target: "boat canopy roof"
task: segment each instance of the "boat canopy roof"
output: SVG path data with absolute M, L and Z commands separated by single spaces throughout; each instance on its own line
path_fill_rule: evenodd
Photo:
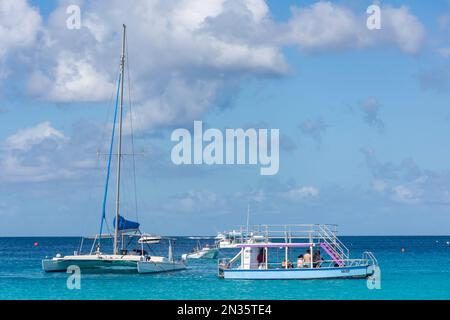
M 266 239 L 302 239 L 310 242 L 313 239 L 319 239 L 324 236 L 337 237 L 337 225 L 333 224 L 288 224 L 286 225 L 250 225 L 246 227 L 242 226 L 239 227 L 239 231 L 234 230 L 218 234 L 217 239 L 220 239 L 233 237 L 238 238 L 263 237 Z

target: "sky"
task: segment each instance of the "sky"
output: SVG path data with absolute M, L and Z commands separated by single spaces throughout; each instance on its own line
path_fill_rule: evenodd
M 450 1 L 354 1 L 228 0 L 130 1 L 0 0 L 0 219 L 0 236 L 90 235 L 98 232 L 105 179 L 106 154 L 110 137 L 120 53 L 122 23 L 127 25 L 128 57 L 125 94 L 124 149 L 128 152 L 133 141 L 135 148 L 135 168 L 131 156 L 124 156 L 122 214 L 131 219 L 138 219 L 144 231 L 169 235 L 210 235 L 245 224 L 248 204 L 253 224 L 324 223 L 338 224 L 341 235 L 450 235 L 450 152 L 447 143 L 450 132 Z M 170 157 L 174 142 L 169 138 L 176 127 L 192 130 L 194 120 L 203 121 L 205 128 L 275 128 L 280 130 L 280 166 L 277 175 L 262 176 L 257 165 L 174 165 Z M 373 3 L 381 8 L 381 29 L 369 30 L 366 25 L 368 7 Z M 78 4 L 81 15 L 81 29 L 67 29 L 67 8 Z M 111 185 L 107 206 L 107 219 L 111 227 L 114 210 L 114 189 Z M 134 196 L 133 171 L 136 171 L 137 203 Z M 116 178 L 114 162 L 111 180 Z

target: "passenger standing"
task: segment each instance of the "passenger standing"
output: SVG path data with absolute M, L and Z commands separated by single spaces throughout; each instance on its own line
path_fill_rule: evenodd
M 297 259 L 297 268 L 303 268 L 304 262 L 303 255 L 299 255 Z
M 265 253 L 263 248 L 260 248 L 260 250 L 257 257 L 258 267 L 260 269 L 264 266 L 265 260 Z
M 312 262 L 311 251 L 309 248 L 304 255 L 303 258 L 303 263 L 304 267 L 310 267 Z

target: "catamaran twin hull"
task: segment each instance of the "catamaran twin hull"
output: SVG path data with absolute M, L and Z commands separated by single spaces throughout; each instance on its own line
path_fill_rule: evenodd
M 75 255 L 73 256 L 67 256 L 59 258 L 57 257 L 50 259 L 46 259 L 42 260 L 42 267 L 45 272 L 57 272 L 66 271 L 68 267 L 73 265 L 78 267 L 81 269 L 103 269 L 121 271 L 137 271 L 137 263 L 141 257 L 128 255 L 124 256 L 114 255 Z
M 366 266 L 344 267 L 322 268 L 309 268 L 287 269 L 251 269 L 247 270 L 241 269 L 219 269 L 219 276 L 226 279 L 257 280 L 301 280 L 316 279 L 357 278 L 366 278 L 374 274 L 374 270 L 372 265 L 368 265 Z
M 67 256 L 59 258 L 45 259 L 42 262 L 42 267 L 45 272 L 65 272 L 71 266 L 76 266 L 83 270 L 98 272 L 117 273 L 126 272 L 137 273 L 152 273 L 174 271 L 186 269 L 184 263 L 176 261 L 166 261 L 167 259 L 163 257 L 152 257 L 150 261 L 141 261 L 141 256 L 129 255 L 82 255 L 78 256 Z

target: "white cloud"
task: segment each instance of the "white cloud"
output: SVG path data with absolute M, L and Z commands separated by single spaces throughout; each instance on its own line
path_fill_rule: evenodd
M 317 188 L 310 186 L 303 186 L 288 191 L 283 194 L 284 196 L 285 197 L 289 199 L 294 201 L 309 198 L 314 198 L 319 196 L 319 191 Z
M 382 19 L 383 27 L 387 31 L 384 35 L 388 41 L 390 41 L 398 46 L 402 51 L 413 54 L 418 52 L 425 36 L 425 30 L 418 18 L 411 14 L 410 10 L 405 5 L 398 8 L 394 8 L 390 6 L 387 6 L 382 8 Z
M 359 47 L 365 44 L 365 39 L 362 32 L 364 25 L 358 22 L 354 14 L 347 8 L 327 2 L 318 2 L 308 7 L 304 7 L 300 8 L 296 7 L 292 7 L 292 17 L 288 24 L 289 26 L 285 41 L 297 44 L 301 50 L 311 50 L 338 49 L 344 47 Z
M 78 179 L 82 177 L 91 170 L 96 168 L 97 162 L 94 161 L 95 157 L 95 148 L 98 147 L 92 138 L 97 132 L 93 134 L 92 130 L 85 126 L 81 128 L 76 128 L 78 133 L 69 138 L 62 132 L 53 127 L 50 122 L 46 121 L 34 126 L 20 130 L 0 143 L 0 181 L 15 182 L 42 182 L 65 179 Z M 89 139 L 83 135 L 87 133 L 90 135 Z M 78 130 L 84 129 L 83 133 Z
M 22 47 L 26 47 L 32 45 L 36 39 L 36 37 L 41 25 L 41 18 L 37 10 L 29 6 L 26 0 L 5 0 L 0 2 L 0 59 L 10 51 L 10 50 Z
M 207 213 L 212 214 L 217 213 L 220 209 L 224 207 L 225 201 L 220 199 L 220 197 L 214 192 L 206 190 L 188 190 L 185 194 L 176 196 L 172 198 L 163 206 L 164 210 L 171 212 L 178 212 L 189 213 L 193 212 L 201 214 L 202 213 Z
M 34 93 L 46 92 L 46 99 L 59 102 L 80 101 L 103 101 L 109 98 L 113 89 L 113 85 L 107 74 L 100 72 L 95 69 L 95 64 L 88 61 L 88 59 L 76 59 L 63 51 L 57 59 L 57 64 L 53 69 L 54 80 L 48 78 L 43 74 L 39 72 L 33 74 L 28 86 L 30 90 Z
M 450 203 L 450 172 L 446 171 L 433 171 L 420 168 L 412 158 L 405 159 L 399 163 L 386 162 L 382 162 L 378 160 L 374 151 L 366 149 L 362 151 L 365 155 L 366 159 L 366 163 L 373 176 L 372 189 L 379 195 L 387 197 L 391 201 L 411 205 L 443 205 L 448 206 Z
M 50 122 L 46 121 L 38 124 L 34 127 L 23 129 L 5 139 L 6 145 L 9 149 L 16 150 L 28 150 L 34 145 L 38 144 L 47 139 L 60 140 L 64 140 L 65 138 L 64 134 L 51 126 Z
M 6 138 L 0 149 L 0 165 L 2 168 L 0 175 L 0 180 L 6 180 L 12 182 L 25 181 L 32 182 L 52 180 L 56 177 L 62 175 L 67 176 L 71 174 L 63 168 L 52 165 L 54 153 L 61 149 L 66 140 L 64 134 L 51 126 L 49 122 L 44 122 L 35 126 L 21 130 L 14 134 Z
M 9 62 L 9 57 L 14 57 L 22 51 L 31 47 L 35 44 L 39 31 L 41 28 L 41 18 L 37 10 L 29 6 L 26 0 L 19 0 L 15 1 L 11 0 L 2 0 L 0 3 L 0 81 L 6 79 L 13 71 L 13 66 Z
M 396 8 L 389 6 L 382 6 L 381 11 L 382 30 L 367 30 L 365 22 L 368 16 L 362 15 L 357 15 L 347 8 L 343 6 L 329 2 L 320 1 L 307 7 L 292 7 L 292 16 L 289 22 L 283 42 L 298 44 L 300 50 L 307 51 L 339 50 L 351 48 L 364 48 L 385 43 L 392 44 L 404 52 L 410 54 L 417 53 L 423 41 L 425 34 L 425 30 L 418 18 L 414 16 L 406 5 Z
M 81 5 L 82 25 L 81 30 L 70 30 L 65 27 L 67 18 L 66 7 L 74 1 L 60 1 L 43 26 L 38 12 L 22 0 L 12 2 L 2 1 L 0 17 L 0 36 L 1 48 L 30 47 L 22 52 L 27 58 L 20 62 L 26 63 L 31 73 L 23 76 L 28 83 L 29 93 L 41 99 L 59 102 L 72 102 L 107 101 L 113 94 L 119 59 L 122 22 L 128 25 L 128 48 L 133 86 L 133 98 L 144 130 L 160 126 L 172 126 L 200 116 L 216 105 L 222 93 L 231 87 L 238 88 L 240 83 L 248 78 L 286 75 L 290 70 L 282 50 L 288 46 L 297 46 L 303 51 L 322 51 L 369 47 L 379 44 L 390 44 L 407 53 L 414 53 L 419 50 L 424 34 L 424 28 L 407 7 L 382 7 L 383 29 L 373 33 L 365 27 L 365 14 L 356 14 L 345 6 L 322 1 L 311 5 L 292 8 L 292 15 L 287 22 L 276 22 L 264 0 L 188 0 L 170 1 L 156 0 L 150 1 L 138 0 L 131 2 L 118 0 L 89 2 L 75 1 Z M 35 41 L 38 36 L 41 41 Z
M 147 100 L 143 101 L 134 107 L 133 116 L 133 127 L 134 131 L 142 131 L 159 127 L 163 127 L 183 124 L 183 123 L 194 120 L 201 116 L 213 102 L 221 83 L 216 81 L 193 80 L 188 84 L 186 80 L 178 78 L 172 78 L 167 84 L 160 96 Z M 125 123 L 124 132 L 130 132 L 130 112 L 125 117 Z
M 253 36 L 242 37 L 240 33 L 248 27 L 252 30 L 264 29 L 266 22 L 270 18 L 268 8 L 264 0 L 239 0 L 235 1 L 213 0 L 207 2 L 198 0 L 185 0 L 170 2 L 160 0 L 127 2 L 115 0 L 82 3 L 82 28 L 77 30 L 64 29 L 66 16 L 64 0 L 50 16 L 45 31 L 45 39 L 32 54 L 37 63 L 32 66 L 33 71 L 28 83 L 29 92 L 41 99 L 60 102 L 83 101 L 106 101 L 112 96 L 119 59 L 121 40 L 120 36 L 122 23 L 127 24 L 128 54 L 130 65 L 135 109 L 139 123 L 135 123 L 137 129 L 145 130 L 163 126 L 171 126 L 192 120 L 218 104 L 222 92 L 231 86 L 237 88 L 240 81 L 246 76 L 275 76 L 285 74 L 289 69 L 282 53 L 282 48 L 270 41 L 261 41 Z M 233 26 L 245 26 L 234 32 L 227 32 Z M 117 13 L 127 12 L 126 16 Z
M 393 199 L 400 202 L 410 204 L 418 203 L 420 201 L 419 196 L 419 194 L 418 194 L 409 188 L 405 186 L 400 185 L 398 186 L 393 187 Z

